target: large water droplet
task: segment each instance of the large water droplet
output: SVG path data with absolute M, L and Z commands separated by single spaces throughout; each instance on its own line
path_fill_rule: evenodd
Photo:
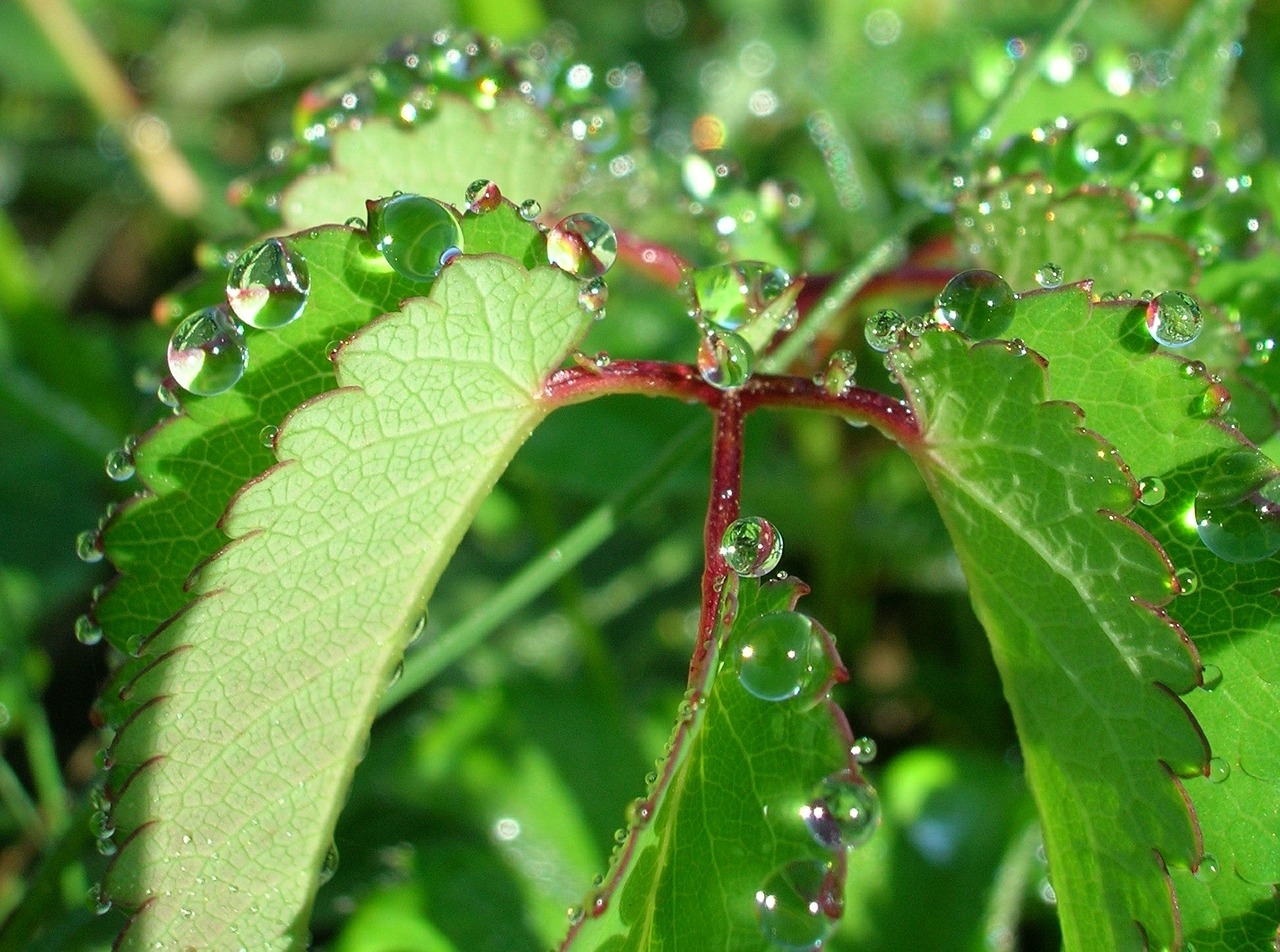
M 1153 152 L 1138 175 L 1137 188 L 1152 209 L 1164 205 L 1193 209 L 1201 207 L 1211 196 L 1217 179 L 1211 154 L 1204 146 L 1172 143 Z
M 827 658 L 815 633 L 813 620 L 798 612 L 783 611 L 765 614 L 748 622 L 734 641 L 733 658 L 739 681 L 748 693 L 764 701 L 782 701 L 797 697 L 817 677 L 825 677 L 826 673 L 815 670 L 815 661 Z
M 784 270 L 760 261 L 749 260 L 732 262 L 695 270 L 691 276 L 692 289 L 700 316 L 717 330 L 736 331 L 758 316 L 791 285 L 791 278 Z
M 907 322 L 899 312 L 890 308 L 880 310 L 865 322 L 864 332 L 867 343 L 873 349 L 880 352 L 887 352 L 898 344 Z
M 997 337 L 1009 327 L 1016 313 L 1016 299 L 1010 286 L 1000 275 L 984 270 L 969 270 L 956 275 L 944 287 L 937 300 L 938 316 L 942 321 L 974 340 L 981 340 Z
M 1280 472 L 1261 452 L 1241 450 L 1228 453 L 1216 462 L 1201 484 L 1195 500 L 1196 529 L 1201 539 L 1210 550 L 1225 560 L 1238 563 L 1258 562 L 1280 551 Z
M 299 317 L 306 303 L 310 286 L 309 272 L 303 256 L 279 238 L 271 238 L 245 251 L 236 261 L 229 272 L 226 290 L 230 306 L 239 319 L 250 326 L 261 329 L 274 329 L 287 325 Z
M 798 860 L 785 865 L 770 875 L 755 895 L 756 914 L 761 932 L 774 947 L 791 952 L 819 949 L 833 926 L 826 913 L 825 895 L 831 890 L 828 864 L 815 860 Z
M 1159 344 L 1173 348 L 1186 346 L 1197 340 L 1203 326 L 1203 320 L 1199 306 L 1192 297 L 1180 291 L 1166 291 L 1153 297 L 1147 306 L 1145 325 L 1152 338 Z
M 368 203 L 369 234 L 376 246 L 394 270 L 410 280 L 427 281 L 434 279 L 449 258 L 463 250 L 463 236 L 459 222 L 453 210 L 441 202 L 419 195 L 406 193 Z
M 167 361 L 170 372 L 176 382 L 190 393 L 201 396 L 213 396 L 224 392 L 234 386 L 244 374 L 248 361 L 248 351 L 243 338 L 243 332 L 222 307 L 207 307 L 188 316 L 175 330 L 168 344 Z
M 722 537 L 719 552 L 730 569 L 740 576 L 761 577 L 771 572 L 779 564 L 783 549 L 783 539 L 770 522 L 760 517 L 742 517 L 731 523 L 726 529 Z
M 1069 133 L 1069 141 L 1075 161 L 1087 172 L 1103 178 L 1120 175 L 1132 170 L 1142 157 L 1142 134 L 1136 122 L 1123 113 L 1112 111 L 1104 111 L 1089 116 L 1077 123 Z
M 852 351 L 845 349 L 838 349 L 831 354 L 822 375 L 822 385 L 829 394 L 836 397 L 842 397 L 848 394 L 855 386 L 855 377 L 857 365 L 856 357 Z
M 809 803 L 801 809 L 801 816 L 814 839 L 831 850 L 856 848 L 866 843 L 878 827 L 880 816 L 880 802 L 875 789 L 865 782 L 859 782 L 847 771 L 825 778 L 813 793 Z
M 1163 502 L 1166 497 L 1167 491 L 1164 483 L 1159 477 L 1149 476 L 1140 479 L 1138 485 L 1140 495 L 1139 499 L 1140 503 L 1146 506 L 1154 506 Z
M 753 371 L 754 353 L 750 345 L 737 334 L 728 332 L 720 333 L 708 332 L 700 342 L 697 357 L 697 363 L 700 374 L 706 382 L 721 390 L 733 390 L 745 384 Z
M 564 271 L 578 278 L 593 278 L 605 274 L 612 265 L 617 255 L 617 237 L 611 226 L 597 216 L 587 213 L 575 213 L 564 218 L 551 228 L 547 236 L 547 254 L 550 262 Z

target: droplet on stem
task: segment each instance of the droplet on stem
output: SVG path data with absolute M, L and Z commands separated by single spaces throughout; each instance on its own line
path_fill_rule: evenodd
M 783 549 L 783 539 L 770 522 L 760 517 L 749 516 L 737 519 L 727 527 L 721 539 L 720 554 L 730 569 L 740 576 L 761 577 L 770 573 L 780 562 Z
M 721 390 L 731 390 L 743 386 L 750 377 L 753 370 L 754 354 L 750 346 L 739 335 L 729 332 L 719 333 L 709 332 L 701 339 L 697 356 L 697 364 L 700 374 L 707 383 Z

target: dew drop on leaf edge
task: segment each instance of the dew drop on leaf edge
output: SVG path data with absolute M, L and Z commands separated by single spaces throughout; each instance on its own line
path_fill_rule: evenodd
M 815 677 L 826 677 L 826 672 L 815 672 L 814 655 L 825 658 L 815 633 L 813 620 L 800 613 L 791 611 L 779 611 L 762 615 L 747 622 L 734 637 L 732 655 L 739 682 L 748 693 L 761 700 L 773 702 L 788 700 L 799 696 Z
M 1159 477 L 1149 476 L 1139 479 L 1138 486 L 1140 495 L 1139 500 L 1144 506 L 1156 506 L 1165 500 L 1167 492 L 1164 482 Z
M 259 329 L 278 329 L 297 319 L 302 313 L 310 291 L 310 276 L 304 257 L 283 239 L 271 238 L 250 248 L 237 258 L 228 275 L 226 291 L 231 309 L 243 323 Z
M 617 238 L 612 226 L 591 213 L 574 213 L 558 221 L 547 234 L 547 253 L 549 262 L 574 277 L 587 279 L 602 276 L 611 268 L 617 256 Z
M 947 282 L 937 299 L 939 317 L 951 327 L 974 340 L 983 340 L 998 337 L 1011 325 L 1016 312 L 1016 298 L 1009 284 L 1001 276 L 990 271 L 975 269 L 959 273 Z
M 761 577 L 770 573 L 780 562 L 783 549 L 783 539 L 770 522 L 760 517 L 748 516 L 737 519 L 726 528 L 722 537 L 719 552 L 729 568 L 739 576 Z
M 175 329 L 168 344 L 167 359 L 169 370 L 176 383 L 191 393 L 200 396 L 214 396 L 230 389 L 242 378 L 248 363 L 248 350 L 244 341 L 243 332 L 221 306 L 205 307 L 190 315 Z
M 1184 347 L 1194 342 L 1200 335 L 1203 325 L 1203 318 L 1198 304 L 1192 297 L 1181 291 L 1165 291 L 1153 297 L 1147 305 L 1145 323 L 1148 332 L 1156 343 L 1172 348 Z
M 806 826 L 816 842 L 832 850 L 857 848 L 865 844 L 879 826 L 881 810 L 878 794 L 871 785 L 857 780 L 847 771 L 825 778 L 813 792 L 809 802 L 800 812 Z
M 755 907 L 760 931 L 773 948 L 790 952 L 819 949 L 831 930 L 832 924 L 824 909 L 824 893 L 830 889 L 828 864 L 815 859 L 803 859 L 787 863 L 769 875 L 755 895 Z
M 1212 466 L 1200 484 L 1194 503 L 1196 530 L 1201 540 L 1210 551 L 1227 561 L 1238 563 L 1258 562 L 1280 551 L 1280 471 L 1258 451 L 1242 450 L 1226 453 Z
M 864 329 L 865 338 L 871 348 L 879 352 L 886 352 L 896 346 L 906 326 L 906 321 L 899 311 L 889 308 L 883 308 L 867 320 Z
M 369 234 L 377 249 L 396 272 L 413 281 L 431 281 L 451 258 L 463 251 L 463 235 L 457 216 L 451 208 L 436 200 L 412 193 L 404 193 L 368 203 Z
M 1061 285 L 1064 277 L 1064 272 L 1061 267 L 1051 262 L 1047 262 L 1037 268 L 1034 276 L 1037 283 L 1041 287 L 1047 289 L 1055 288 Z

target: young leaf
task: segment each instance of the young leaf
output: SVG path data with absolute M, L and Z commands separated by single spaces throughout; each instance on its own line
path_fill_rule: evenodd
M 1081 426 L 1081 412 L 1071 404 L 1049 401 L 1043 361 L 1021 347 L 994 342 L 971 346 L 955 333 L 930 333 L 894 355 L 895 366 L 922 425 L 922 440 L 911 449 L 943 513 L 969 582 L 974 606 L 987 629 L 1022 744 L 1028 778 L 1039 808 L 1067 950 L 1114 949 L 1165 948 L 1177 942 L 1178 928 L 1164 862 L 1191 865 L 1198 854 L 1194 823 L 1176 775 L 1200 772 L 1207 757 L 1202 737 L 1175 692 L 1188 691 L 1197 683 L 1194 661 L 1178 629 L 1157 609 L 1173 592 L 1172 572 L 1154 544 L 1123 515 L 1134 505 L 1134 484 L 1102 441 Z
M 580 157 L 573 140 L 556 132 L 545 114 L 518 96 L 500 96 L 492 110 L 482 111 L 459 97 L 442 96 L 432 120 L 407 130 L 386 119 L 371 119 L 354 128 L 345 128 L 334 135 L 332 166 L 310 170 L 286 189 L 281 205 L 286 225 L 296 230 L 364 214 L 366 198 L 390 195 L 400 189 L 460 202 L 469 184 L 481 178 L 495 182 L 505 195 L 518 203 L 532 197 L 550 209 L 562 203 L 579 171 Z
M 276 444 L 281 462 L 238 493 L 221 524 L 232 541 L 201 569 L 192 583 L 194 600 L 148 641 L 141 670 L 121 691 L 134 711 L 111 747 L 112 820 L 123 842 L 106 880 L 110 896 L 135 913 L 120 942 L 125 950 L 163 945 L 287 949 L 302 945 L 310 905 L 341 803 L 378 702 L 439 574 L 477 507 L 521 442 L 548 410 L 538 397 L 544 375 L 557 365 L 590 318 L 578 305 L 576 282 L 554 268 L 527 271 L 505 257 L 464 258 L 444 271 L 426 299 L 415 299 L 351 337 L 336 356 L 338 389 L 303 405 L 282 424 Z
M 1051 294 L 1032 294 L 1022 299 L 1011 330 L 1051 361 L 1051 397 L 1073 401 L 1084 407 L 1088 421 L 1116 445 L 1136 476 L 1161 489 L 1131 515 L 1160 542 L 1183 576 L 1183 594 L 1167 607 L 1170 615 L 1185 627 L 1206 667 L 1205 688 L 1186 697 L 1215 755 L 1209 775 L 1187 782 L 1203 837 L 1206 856 L 1198 877 L 1177 868 L 1173 872 L 1187 939 L 1198 949 L 1273 950 L 1280 918 L 1273 885 L 1280 881 L 1280 836 L 1274 818 L 1280 815 L 1280 672 L 1275 646 L 1280 630 L 1275 594 L 1280 587 L 1280 565 L 1274 557 L 1247 564 L 1226 561 L 1204 547 L 1194 528 L 1193 500 L 1209 469 L 1223 454 L 1247 448 L 1239 437 L 1203 415 L 1203 398 L 1212 384 L 1202 369 L 1159 351 L 1143 329 L 1144 307 L 1122 304 L 1091 306 L 1087 288 L 1073 287 Z
M 670 753 L 654 790 L 633 807 L 634 826 L 619 850 L 604 889 L 587 896 L 582 922 L 572 930 L 564 948 L 618 951 L 680 948 L 731 949 L 753 952 L 782 947 L 815 947 L 829 929 L 843 886 L 845 845 L 855 846 L 874 829 L 879 808 L 873 791 L 859 780 L 850 755 L 847 723 L 826 695 L 833 679 L 844 675 L 827 634 L 793 610 L 805 587 L 793 580 L 762 585 L 744 578 L 723 598 L 717 650 L 704 696 L 688 704 L 676 728 Z M 794 696 L 767 701 L 757 681 L 755 694 L 747 689 L 751 677 L 735 677 L 735 662 L 748 646 L 767 647 L 751 635 L 781 617 L 803 619 L 801 660 L 810 666 Z M 854 841 L 821 843 L 806 827 L 805 816 L 821 834 L 833 833 L 812 810 L 826 778 L 833 778 L 862 808 L 852 821 Z M 795 884 L 796 894 L 777 888 L 780 882 Z M 797 907 L 798 893 L 817 905 Z

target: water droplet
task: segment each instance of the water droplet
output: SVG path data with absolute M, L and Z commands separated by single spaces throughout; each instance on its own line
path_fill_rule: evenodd
M 815 860 L 797 860 L 783 866 L 768 877 L 755 895 L 756 915 L 761 932 L 774 947 L 792 952 L 820 949 L 833 924 L 826 915 L 824 897 L 830 890 L 828 864 Z
M 898 311 L 888 308 L 880 310 L 867 321 L 864 328 L 865 338 L 871 348 L 880 352 L 887 352 L 898 344 L 907 322 Z
M 132 454 L 127 448 L 116 448 L 106 455 L 104 467 L 107 476 L 114 481 L 123 482 L 131 479 L 136 471 Z
M 274 450 L 276 438 L 278 433 L 278 428 L 273 425 L 267 425 L 262 428 L 259 433 L 259 439 L 263 446 Z
M 1201 678 L 1202 682 L 1202 689 L 1206 691 L 1214 691 L 1222 682 L 1223 674 L 1219 666 L 1212 664 L 1207 664 L 1203 666 Z
M 404 662 L 402 660 L 397 663 L 390 676 L 387 687 L 389 688 L 397 683 L 403 675 L 404 671 Z
M 726 152 L 711 149 L 687 153 L 682 161 L 681 168 L 682 181 L 689 196 L 697 202 L 706 203 L 716 193 L 729 191 L 740 179 L 740 168 L 735 159 Z
M 730 390 L 740 387 L 747 382 L 753 370 L 754 354 L 749 344 L 737 334 L 708 332 L 700 343 L 697 356 L 697 363 L 700 374 L 706 382 L 721 390 Z
M 323 885 L 331 880 L 336 873 L 339 863 L 339 854 L 335 843 L 331 843 L 322 863 L 318 876 L 318 885 Z
M 105 809 L 100 809 L 92 813 L 89 820 L 90 831 L 96 839 L 108 838 L 114 835 L 115 829 L 111 821 L 109 811 Z
M 866 735 L 855 740 L 849 751 L 858 764 L 865 765 L 873 762 L 878 753 L 878 747 L 875 740 Z
M 601 315 L 608 298 L 608 289 L 603 277 L 595 277 L 581 285 L 578 294 L 578 304 L 589 313 Z
M 1061 267 L 1051 262 L 1046 262 L 1037 269 L 1034 276 L 1037 283 L 1043 288 L 1055 288 L 1061 285 L 1065 274 Z
M 815 634 L 813 620 L 798 612 L 780 611 L 759 616 L 746 624 L 735 640 L 733 656 L 737 676 L 744 689 L 756 698 L 766 701 L 782 701 L 797 697 L 814 679 L 828 673 L 815 671 L 815 660 L 827 658 Z
M 730 262 L 693 271 L 690 280 L 697 313 L 715 329 L 723 331 L 737 331 L 763 312 L 786 291 L 791 283 L 791 276 L 782 269 L 761 261 L 746 260 Z
M 271 238 L 248 249 L 236 261 L 229 272 L 226 290 L 229 303 L 236 316 L 247 325 L 261 329 L 276 329 L 289 324 L 300 316 L 306 303 L 310 286 L 309 272 L 303 256 L 279 238 Z
M 1164 482 L 1159 477 L 1149 476 L 1140 479 L 1138 485 L 1140 495 L 1139 500 L 1144 506 L 1156 506 L 1165 500 L 1167 491 Z
M 177 413 L 180 408 L 180 401 L 176 391 L 167 383 L 163 382 L 157 386 L 156 394 L 157 400 L 164 406 Z
M 761 577 L 775 569 L 782 557 L 783 539 L 770 522 L 760 517 L 742 517 L 731 523 L 722 536 L 719 553 L 730 569 L 740 576 Z
M 450 256 L 463 250 L 463 235 L 456 215 L 452 209 L 441 202 L 419 195 L 406 193 L 368 203 L 369 233 L 377 248 L 394 270 L 412 281 L 429 281 L 435 278 Z
M 1016 312 L 1016 299 L 1010 286 L 1003 278 L 993 272 L 982 270 L 970 270 L 958 274 L 947 283 L 937 299 L 937 312 L 940 320 L 974 340 L 982 340 L 997 337 L 1011 325 Z
M 1198 575 L 1193 571 L 1189 569 L 1180 569 L 1175 574 L 1176 583 L 1179 595 L 1187 595 L 1193 593 L 1198 589 L 1199 581 Z
M 101 916 L 109 912 L 112 907 L 111 899 L 107 898 L 100 884 L 96 884 L 87 891 L 86 902 L 87 907 L 93 914 Z
M 1078 165 L 1088 173 L 1103 178 L 1121 175 L 1132 170 L 1142 157 L 1142 134 L 1136 122 L 1125 114 L 1113 111 L 1103 111 L 1082 119 L 1071 130 L 1068 137 L 1073 156 Z
M 472 182 L 466 191 L 465 196 L 468 211 L 474 214 L 482 214 L 494 210 L 499 206 L 502 197 L 500 189 L 494 182 L 484 179 L 480 179 Z
M 76 620 L 74 626 L 75 637 L 81 643 L 88 646 L 96 645 L 102 640 L 103 632 L 100 626 L 88 615 L 81 615 Z
M 868 841 L 878 826 L 880 818 L 880 802 L 875 789 L 865 782 L 858 782 L 849 772 L 841 772 L 825 779 L 813 793 L 808 804 L 801 808 L 801 816 L 814 839 L 820 844 L 832 850 L 857 848 Z
M 248 351 L 243 338 L 243 332 L 222 307 L 207 307 L 188 316 L 175 330 L 168 344 L 167 363 L 174 380 L 190 393 L 201 396 L 213 396 L 224 392 L 234 386 L 243 375 L 248 363 Z
M 135 633 L 128 638 L 126 644 L 126 653 L 131 656 L 138 657 L 143 653 L 146 641 L 146 636 L 141 633 Z
M 543 211 L 539 202 L 533 199 L 527 199 L 521 203 L 518 210 L 521 218 L 527 221 L 532 221 L 540 216 Z
M 1155 151 L 1138 174 L 1137 189 L 1152 209 L 1164 205 L 1193 209 L 1201 207 L 1211 196 L 1218 179 L 1209 150 L 1201 145 L 1170 144 Z
M 103 544 L 100 532 L 96 529 L 89 529 L 81 532 L 76 536 L 75 545 L 75 551 L 78 558 L 87 563 L 96 563 L 101 561 L 104 556 Z
M 1199 418 L 1206 419 L 1223 416 L 1231 408 L 1231 391 L 1214 376 L 1204 391 L 1193 400 L 1189 409 L 1192 415 Z
M 585 910 L 583 906 L 575 904 L 566 908 L 566 917 L 571 928 L 579 925 L 585 920 Z
M 1205 853 L 1194 873 L 1196 879 L 1203 883 L 1208 883 L 1213 881 L 1218 875 L 1220 871 L 1220 866 L 1213 854 Z
M 1167 291 L 1157 295 L 1148 303 L 1145 321 L 1146 327 L 1152 338 L 1159 344 L 1174 348 L 1186 346 L 1197 339 L 1203 326 L 1203 320 L 1199 306 L 1193 298 L 1181 291 Z
M 417 620 L 409 636 L 407 644 L 412 645 L 420 639 L 425 631 L 427 624 L 427 616 L 424 612 Z
M 118 851 L 118 847 L 112 838 L 100 838 L 95 841 L 96 850 L 101 855 L 109 857 L 115 855 Z
M 1262 454 L 1255 451 L 1236 451 L 1224 455 L 1215 463 L 1201 484 L 1195 499 L 1196 528 L 1200 538 L 1209 550 L 1229 562 L 1248 563 L 1260 561 L 1280 551 L 1280 471 Z
M 571 107 L 565 113 L 562 125 L 564 132 L 581 145 L 586 152 L 596 154 L 606 151 L 618 142 L 620 130 L 620 122 L 614 109 L 606 103 L 598 101 Z
M 1229 776 L 1231 772 L 1231 767 L 1229 762 L 1224 758 L 1215 756 L 1209 760 L 1207 778 L 1214 783 L 1220 783 L 1226 780 Z
M 591 278 L 601 276 L 609 270 L 617 256 L 617 237 L 611 226 L 596 216 L 588 213 L 574 213 L 560 220 L 547 234 L 547 253 L 550 263 L 573 276 L 581 278 Z
M 785 234 L 794 234 L 802 230 L 810 224 L 816 210 L 816 201 L 813 195 L 795 183 L 778 181 L 771 179 L 762 182 L 758 190 L 758 195 L 761 213 L 766 219 L 776 222 L 779 229 Z
M 625 815 L 629 827 L 637 827 L 644 826 L 653 816 L 653 804 L 645 798 L 636 798 L 626 808 Z
M 831 354 L 822 375 L 822 385 L 829 394 L 836 397 L 842 397 L 848 394 L 855 386 L 855 375 L 857 366 L 856 357 L 852 351 L 845 349 L 838 349 Z

